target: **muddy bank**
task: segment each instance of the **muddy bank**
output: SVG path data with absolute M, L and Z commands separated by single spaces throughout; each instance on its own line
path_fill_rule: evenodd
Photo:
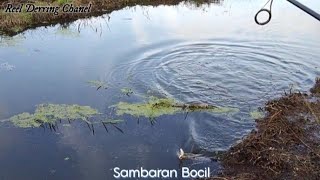
M 315 86 L 311 89 L 309 94 L 297 92 L 294 93 L 290 91 L 285 93 L 283 97 L 266 103 L 265 110 L 267 113 L 266 117 L 257 120 L 256 130 L 254 130 L 238 144 L 234 146 L 223 156 L 222 161 L 224 168 L 223 172 L 218 176 L 210 179 L 320 179 L 320 88 L 320 79 L 317 79 Z
M 40 0 L 36 1 L 14 0 L 6 0 L 4 1 L 0 1 L 0 35 L 7 35 L 12 36 L 19 33 L 31 28 L 35 28 L 41 26 L 53 25 L 58 23 L 62 24 L 66 24 L 74 21 L 78 19 L 88 18 L 94 16 L 99 16 L 105 14 L 111 13 L 112 11 L 119 10 L 124 8 L 138 5 L 147 6 L 172 5 L 176 5 L 183 1 L 189 3 L 194 6 L 199 6 L 203 4 L 214 3 L 220 3 L 220 0 L 116 0 L 118 1 L 110 0 L 95 1 L 85 0 Z M 67 4 L 71 4 L 75 7 L 86 6 L 90 6 L 90 12 L 80 13 L 68 13 L 62 12 L 62 8 L 60 8 L 58 14 L 51 13 L 37 12 L 25 12 L 27 11 L 25 6 L 27 3 L 31 3 L 37 6 L 53 7 L 62 7 Z M 21 12 L 17 13 L 9 13 L 4 11 L 8 8 L 8 3 L 13 4 L 13 6 L 18 6 L 22 3 L 25 5 L 21 8 Z

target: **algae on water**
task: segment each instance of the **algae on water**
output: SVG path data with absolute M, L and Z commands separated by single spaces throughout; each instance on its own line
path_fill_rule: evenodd
M 115 106 L 117 109 L 117 115 L 122 115 L 127 114 L 138 117 L 144 117 L 152 119 L 164 115 L 172 115 L 177 113 L 188 112 L 194 112 L 201 111 L 217 113 L 223 113 L 236 112 L 239 110 L 235 108 L 221 107 L 220 107 L 204 104 L 184 104 L 176 102 L 174 99 L 166 98 L 164 98 L 150 97 L 148 101 L 144 103 L 134 103 L 120 102 L 116 105 Z
M 252 111 L 251 113 L 250 111 L 250 115 L 252 119 L 260 119 L 264 117 L 264 114 L 262 112 L 258 111 Z
M 173 99 L 165 99 L 151 98 L 148 102 L 144 103 L 133 103 L 121 102 L 116 105 L 117 109 L 117 115 L 129 114 L 130 115 L 139 117 L 141 116 L 149 118 L 155 118 L 166 114 L 168 115 L 177 113 L 180 109 L 171 105 L 175 103 Z
M 40 127 L 42 123 L 40 120 L 37 120 L 35 115 L 28 113 L 23 113 L 18 115 L 17 115 L 10 118 L 10 121 L 16 126 L 23 128 L 36 127 Z
M 53 125 L 54 124 L 59 120 L 68 120 L 70 121 L 79 119 L 85 121 L 89 124 L 88 118 L 92 117 L 100 113 L 97 110 L 92 108 L 88 106 L 73 105 L 59 104 L 41 104 L 37 106 L 37 107 L 34 114 L 26 113 L 21 113 L 23 114 L 16 115 L 10 118 L 10 121 L 16 126 L 24 128 L 35 127 L 39 127 L 44 124 L 49 124 Z
M 97 88 L 98 91 L 100 88 L 107 89 L 108 88 L 108 84 L 106 82 L 97 80 L 91 80 L 86 82 L 91 85 L 93 87 Z
M 121 88 L 121 92 L 126 95 L 129 96 L 132 94 L 133 94 L 133 90 L 129 88 L 123 88 L 122 90 Z
M 239 109 L 224 107 L 220 107 L 204 104 L 195 103 L 191 104 L 184 104 L 176 102 L 174 99 L 164 98 L 150 97 L 147 102 L 141 103 L 134 103 L 120 102 L 115 106 L 117 115 L 122 115 L 127 114 L 138 117 L 145 117 L 150 119 L 154 119 L 160 116 L 165 115 L 172 115 L 177 113 L 190 112 L 198 112 L 200 111 L 218 113 L 224 113 L 237 112 Z M 24 128 L 37 127 L 43 126 L 44 124 L 55 125 L 57 121 L 64 120 L 72 121 L 77 120 L 81 120 L 91 124 L 88 120 L 89 118 L 94 116 L 100 114 L 97 110 L 92 108 L 88 106 L 72 105 L 60 104 L 41 104 L 36 107 L 36 111 L 32 114 L 25 112 L 14 116 L 9 119 L 15 126 Z M 115 125 L 124 122 L 123 120 L 115 119 L 107 119 L 101 123 L 106 124 Z
M 118 124 L 124 122 L 124 120 L 118 119 L 107 119 L 109 120 L 101 121 L 105 124 Z

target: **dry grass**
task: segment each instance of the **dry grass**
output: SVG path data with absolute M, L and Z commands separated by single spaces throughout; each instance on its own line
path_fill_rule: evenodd
M 257 121 L 257 130 L 252 131 L 242 142 L 234 146 L 227 152 L 222 161 L 225 168 L 224 172 L 220 175 L 211 179 L 320 179 L 320 125 L 318 121 L 320 114 L 320 101 L 318 98 L 320 91 L 320 80 L 317 79 L 316 84 L 311 90 L 311 94 L 294 93 L 290 93 L 279 99 L 271 101 L 267 103 L 265 109 L 269 113 L 266 117 Z

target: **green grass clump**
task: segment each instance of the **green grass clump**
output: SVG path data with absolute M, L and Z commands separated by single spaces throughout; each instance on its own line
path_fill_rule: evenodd
M 18 115 L 17 115 L 10 118 L 10 121 L 16 126 L 23 128 L 36 127 L 40 127 L 42 123 L 41 122 L 41 121 L 36 119 L 36 118 L 33 114 L 27 113 L 23 113 Z
M 116 105 L 115 106 L 117 109 L 117 115 L 122 115 L 127 114 L 138 117 L 145 117 L 151 119 L 153 119 L 159 117 L 163 115 L 172 115 L 177 113 L 188 112 L 198 112 L 200 111 L 216 113 L 223 113 L 236 112 L 239 110 L 235 108 L 224 107 L 220 107 L 208 105 L 186 104 L 182 104 L 177 102 L 173 99 L 168 98 L 164 98 L 150 97 L 148 101 L 143 103 L 134 103 L 120 102 Z
M 175 103 L 173 99 L 165 99 L 151 98 L 148 102 L 144 103 L 133 103 L 133 104 L 125 102 L 121 102 L 116 105 L 117 109 L 117 115 L 129 114 L 130 115 L 139 117 L 141 116 L 149 118 L 155 118 L 165 114 L 168 115 L 177 113 L 179 110 L 179 108 L 173 107 L 171 106 Z
M 78 119 L 90 123 L 87 119 L 96 115 L 100 113 L 97 110 L 92 108 L 88 106 L 73 105 L 59 104 L 41 104 L 39 105 L 38 105 L 34 114 L 26 113 L 27 112 L 17 115 L 16 115 L 10 118 L 10 120 L 15 126 L 23 128 L 38 127 L 39 127 L 44 124 L 49 124 L 53 125 L 54 124 L 59 120 L 69 120 L 69 121 Z

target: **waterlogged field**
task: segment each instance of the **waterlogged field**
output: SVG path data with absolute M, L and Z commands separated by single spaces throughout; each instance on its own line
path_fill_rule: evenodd
M 40 27 L 12 37 L 0 37 L 0 162 L 0 179 L 111 179 L 118 175 L 114 170 L 134 170 L 143 168 L 147 170 L 170 170 L 177 173 L 178 178 L 182 177 L 183 167 L 196 170 L 207 175 L 215 175 L 221 168 L 218 159 L 219 154 L 240 140 L 254 128 L 254 119 L 265 115 L 259 109 L 269 100 L 280 96 L 288 89 L 307 91 L 314 83 L 315 77 L 319 76 L 320 23 L 283 0 L 275 3 L 273 9 L 273 18 L 269 24 L 262 27 L 255 24 L 253 19 L 256 12 L 265 2 L 261 0 L 253 1 L 226 0 L 222 2 L 199 6 L 182 3 L 176 6 L 142 7 L 138 6 L 114 12 L 110 14 L 85 20 L 79 20 L 66 26 Z M 320 7 L 320 2 L 305 0 L 306 5 L 313 7 Z

